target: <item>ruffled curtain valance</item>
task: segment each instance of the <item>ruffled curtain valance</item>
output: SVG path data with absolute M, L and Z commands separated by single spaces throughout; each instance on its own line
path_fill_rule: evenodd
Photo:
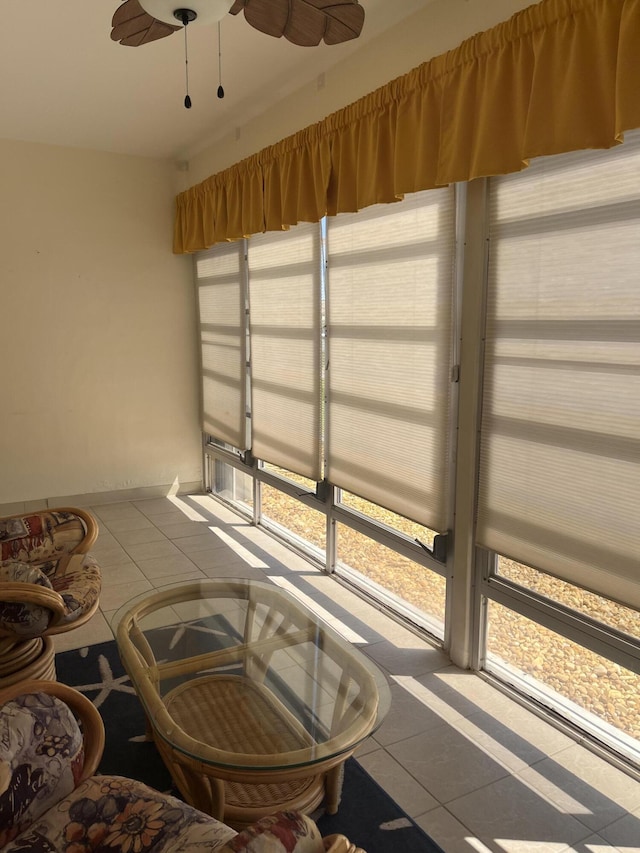
M 608 148 L 622 141 L 624 131 L 640 127 L 640 0 L 544 0 L 495 27 L 466 40 L 459 47 L 433 59 L 334 114 L 185 191 L 177 197 L 174 250 L 177 254 L 205 249 L 215 243 L 269 230 L 280 230 L 301 221 L 317 221 L 324 215 L 355 211 L 376 203 L 396 201 L 408 193 L 481 177 L 519 171 L 533 157 L 589 148 Z

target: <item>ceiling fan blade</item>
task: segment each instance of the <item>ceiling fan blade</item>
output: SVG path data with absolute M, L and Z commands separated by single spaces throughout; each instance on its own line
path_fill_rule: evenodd
M 327 45 L 338 44 L 359 37 L 363 28 L 365 17 L 365 9 L 357 2 L 336 4 L 332 4 L 333 10 L 329 8 L 324 9 L 328 19 L 327 28 L 323 39 Z
M 328 44 L 336 44 L 358 37 L 361 32 L 365 15 L 364 8 L 355 0 L 236 0 L 229 12 L 236 15 L 243 9 L 245 18 L 250 25 L 262 32 L 275 37 L 283 37 L 295 44 L 303 46 L 316 46 L 323 40 Z
M 249 24 L 263 33 L 276 37 L 281 37 L 286 27 L 289 16 L 288 0 L 283 3 L 278 0 L 271 2 L 267 0 L 236 0 L 230 10 L 229 14 L 236 15 L 243 10 L 245 18 Z
M 112 19 L 112 25 L 111 38 L 126 46 L 139 46 L 170 35 L 180 29 L 180 26 L 173 26 L 157 20 L 144 11 L 137 0 L 126 0 L 116 10 Z

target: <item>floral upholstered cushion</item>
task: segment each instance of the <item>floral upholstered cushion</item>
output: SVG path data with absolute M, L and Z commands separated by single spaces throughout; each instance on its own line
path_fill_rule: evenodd
M 53 611 L 43 606 L 30 602 L 2 601 L 2 582 L 19 581 L 25 583 L 32 583 L 52 589 L 60 594 L 64 610 L 61 620 L 61 624 L 74 622 L 97 605 L 101 590 L 101 571 L 96 561 L 90 554 L 79 554 L 71 557 L 62 569 L 48 577 L 39 567 L 18 562 L 8 562 L 0 565 L 0 626 L 21 638 L 31 638 L 40 636 L 48 630 L 53 617 Z
M 41 693 L 23 695 L 5 704 L 0 715 L 0 848 L 57 803 L 59 799 L 72 791 L 81 775 L 84 760 L 83 741 L 77 722 L 69 708 L 57 698 Z
M 0 590 L 0 627 L 5 629 L 22 638 L 31 638 L 39 636 L 48 629 L 53 613 L 49 609 L 30 602 L 8 601 L 2 601 L 2 594 Z M 45 574 L 37 567 L 18 562 L 12 562 L 0 565 L 0 582 L 16 582 L 39 585 L 51 589 L 52 584 Z
M 51 583 L 54 590 L 61 594 L 65 607 L 62 623 L 70 623 L 75 621 L 86 613 L 97 604 L 101 590 L 101 571 L 94 557 L 89 554 L 80 554 L 72 557 L 63 571 L 59 571 L 50 577 Z
M 312 819 L 299 812 L 281 812 L 264 818 L 238 834 L 221 849 L 220 853 L 295 853 L 323 853 L 324 847 L 321 835 Z
M 0 519 L 0 563 L 16 561 L 38 566 L 48 575 L 55 571 L 56 566 L 61 557 L 72 552 L 85 538 L 85 529 L 81 519 L 72 512 L 44 511 L 15 517 Z
M 171 853 L 184 850 L 214 853 L 236 834 L 233 829 L 171 796 L 160 793 L 137 781 L 115 776 L 93 776 L 82 783 L 74 792 L 45 814 L 4 849 L 3 853 L 89 853 Z

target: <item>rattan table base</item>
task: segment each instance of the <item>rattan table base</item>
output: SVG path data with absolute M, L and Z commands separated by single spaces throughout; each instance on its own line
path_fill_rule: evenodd
M 269 690 L 245 679 L 231 675 L 205 677 L 182 685 L 164 697 L 165 707 L 175 721 L 191 738 L 204 744 L 224 742 L 228 750 L 242 755 L 254 755 L 259 768 L 260 757 L 308 747 L 310 740 L 301 729 L 293 726 L 269 700 Z M 310 767 L 283 767 L 279 771 L 270 766 L 264 770 L 214 766 L 178 751 L 160 738 L 156 738 L 157 746 L 179 789 L 188 802 L 237 828 L 248 825 L 266 814 L 283 809 L 296 809 L 309 813 L 319 806 L 326 794 L 326 772 L 316 772 L 310 775 Z M 334 792 L 333 798 L 339 800 L 339 793 Z

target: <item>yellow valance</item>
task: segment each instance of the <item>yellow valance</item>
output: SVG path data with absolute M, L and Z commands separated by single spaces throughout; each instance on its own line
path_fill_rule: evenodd
M 280 230 L 301 221 L 317 221 L 324 215 L 356 211 L 374 203 L 398 201 L 404 194 L 479 177 L 515 172 L 525 167 L 530 158 L 588 148 L 608 148 L 622 141 L 624 131 L 640 127 L 640 0 L 546 0 L 465 41 L 457 48 L 433 59 L 334 114 L 181 193 L 177 199 L 174 250 L 178 254 L 205 249 L 215 243 L 269 230 Z

